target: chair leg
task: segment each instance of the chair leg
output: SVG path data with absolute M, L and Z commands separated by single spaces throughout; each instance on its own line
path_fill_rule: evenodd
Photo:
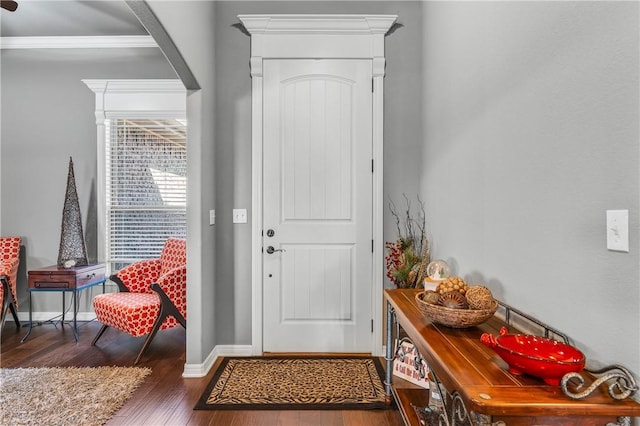
M 17 313 L 15 307 L 15 303 L 14 298 L 12 293 L 6 276 L 2 275 L 0 278 L 1 282 L 1 286 L 0 290 L 4 293 L 3 301 L 0 316 L 0 329 L 4 326 L 7 310 L 8 308 L 11 312 L 18 331 L 21 325 L 18 319 Z
M 93 346 L 95 346 L 98 340 L 104 333 L 107 330 L 108 326 L 103 324 L 103 325 L 93 340 L 91 344 Z
M 8 308 L 6 301 L 3 301 L 2 305 L 2 309 L 0 313 L 0 328 L 1 330 L 4 326 L 6 314 L 7 306 Z
M 163 313 L 161 307 L 161 311 L 154 324 L 151 331 L 147 336 L 139 353 L 135 361 L 134 360 L 134 365 L 138 364 L 142 356 L 149 346 L 151 342 L 157 333 L 160 329 L 163 323 L 167 316 L 167 315 Z
M 17 328 L 17 330 L 19 330 L 21 326 L 21 324 L 18 318 L 14 303 L 10 303 L 9 306 L 9 308 L 11 312 L 15 323 Z
M 0 329 L 4 327 L 6 312 L 9 304 L 7 298 L 6 291 L 4 296 L 0 313 Z M 4 289 L 0 290 L 0 291 L 4 291 Z M 4 285 L 4 280 L 3 283 Z
M 161 327 L 164 321 L 167 317 L 172 316 L 186 329 L 186 320 L 157 283 L 154 283 L 149 287 L 159 295 L 161 303 L 160 304 L 160 311 L 155 321 L 151 331 L 148 335 L 134 363 L 135 366 L 140 360 L 142 356 Z

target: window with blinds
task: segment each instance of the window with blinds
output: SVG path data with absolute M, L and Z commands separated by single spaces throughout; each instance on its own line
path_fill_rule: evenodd
M 106 260 L 114 272 L 137 260 L 159 257 L 164 241 L 169 237 L 186 238 L 186 196 L 187 182 L 186 121 L 177 119 L 135 119 L 119 118 L 106 121 L 105 155 L 106 187 Z

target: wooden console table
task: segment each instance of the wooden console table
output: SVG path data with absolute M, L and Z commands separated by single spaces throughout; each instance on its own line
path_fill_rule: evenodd
M 408 389 L 391 376 L 395 331 L 399 325 L 418 349 L 441 388 L 446 389 L 446 405 L 447 417 L 442 424 L 447 425 L 507 426 L 540 425 L 586 426 L 591 425 L 629 425 L 632 417 L 640 416 L 640 403 L 630 398 L 620 401 L 611 399 L 604 384 L 585 399 L 575 400 L 565 395 L 559 386 L 551 386 L 534 377 L 514 375 L 508 372 L 507 365 L 493 350 L 480 342 L 481 333 L 487 332 L 496 335 L 505 323 L 496 317 L 479 326 L 466 329 L 455 329 L 433 324 L 422 315 L 415 302 L 415 295 L 421 290 L 409 289 L 389 289 L 384 291 L 387 304 L 387 393 L 390 402 L 392 393 L 400 409 L 405 423 L 409 425 L 420 425 L 419 420 L 412 406 L 425 407 L 429 391 L 425 389 Z

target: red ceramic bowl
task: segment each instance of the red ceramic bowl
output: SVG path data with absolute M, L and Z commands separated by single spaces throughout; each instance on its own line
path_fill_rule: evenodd
M 500 336 L 496 337 L 488 333 L 484 333 L 481 337 L 481 342 L 494 349 L 499 356 L 508 364 L 510 372 L 517 375 L 528 374 L 543 379 L 545 383 L 558 386 L 562 377 L 569 372 L 578 372 L 583 370 L 585 363 L 585 358 L 581 351 L 572 346 L 550 339 L 532 335 L 514 334 L 508 334 L 507 328 L 503 327 L 500 331 Z

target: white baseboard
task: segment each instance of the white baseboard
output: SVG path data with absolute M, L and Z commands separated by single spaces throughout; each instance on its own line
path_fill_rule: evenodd
M 198 378 L 206 376 L 211 369 L 218 357 L 225 356 L 253 356 L 252 345 L 217 345 L 206 358 L 204 362 L 200 364 L 185 364 L 182 377 L 187 378 Z M 32 312 L 32 318 L 33 322 L 40 322 L 52 320 L 61 320 L 61 312 Z M 77 317 L 77 321 L 94 321 L 96 317 L 94 312 L 78 312 Z M 18 312 L 18 318 L 21 323 L 28 323 L 29 316 L 28 312 Z M 65 313 L 65 320 L 69 321 L 73 319 L 72 313 Z M 6 322 L 13 322 L 13 317 L 10 315 L 6 315 Z M 382 354 L 386 354 L 386 347 L 382 346 Z
M 211 369 L 218 357 L 225 356 L 252 356 L 252 345 L 216 345 L 202 364 L 185 364 L 182 377 L 189 378 L 198 378 L 206 376 Z M 32 312 L 32 322 L 41 322 L 53 320 L 58 322 L 61 318 L 61 312 Z M 95 312 L 78 312 L 77 317 L 77 321 L 91 321 L 96 320 Z M 29 312 L 18 312 L 18 318 L 20 322 L 24 324 L 29 322 Z M 73 313 L 67 312 L 65 315 L 65 321 L 73 321 Z M 13 322 L 13 317 L 10 315 L 6 315 L 6 322 Z
M 211 369 L 218 357 L 225 356 L 252 356 L 252 345 L 217 345 L 206 358 L 204 362 L 200 364 L 185 364 L 182 377 L 187 378 L 198 378 L 206 376 Z
M 246 357 L 253 356 L 252 345 L 216 345 L 202 364 L 185 364 L 182 376 L 184 378 L 200 378 L 207 375 L 216 361 L 218 357 L 231 356 Z M 386 355 L 386 346 L 382 346 L 382 353 Z

